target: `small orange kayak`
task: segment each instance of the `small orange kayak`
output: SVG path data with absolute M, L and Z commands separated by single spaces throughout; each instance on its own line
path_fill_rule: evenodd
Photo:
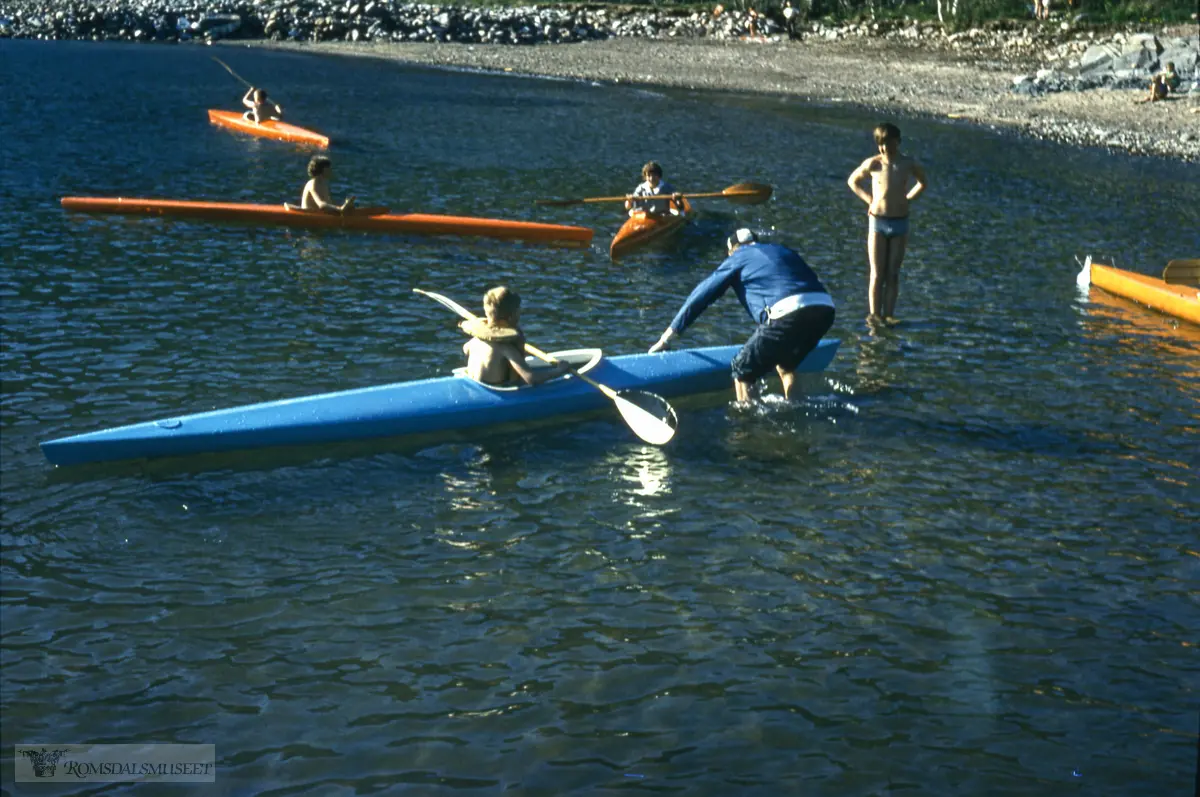
M 1088 262 L 1080 276 L 1080 284 L 1087 282 L 1118 296 L 1123 297 L 1176 317 L 1200 324 L 1200 287 L 1184 284 L 1171 284 L 1161 279 L 1123 270 L 1110 266 Z
M 666 214 L 652 215 L 640 210 L 636 211 L 628 218 L 615 235 L 610 246 L 610 257 L 615 260 L 634 252 L 670 244 L 688 223 L 693 215 L 690 202 L 684 197 L 682 211 L 678 214 Z
M 210 122 L 215 125 L 266 138 L 307 144 L 323 148 L 329 147 L 329 138 L 316 132 L 277 120 L 270 120 L 258 123 L 245 119 L 242 113 L 210 109 L 208 113 Z
M 160 216 L 306 228 L 328 228 L 417 235 L 452 235 L 485 237 L 573 247 L 587 247 L 592 243 L 593 231 L 589 228 L 533 222 L 416 213 L 390 214 L 387 208 L 370 208 L 352 209 L 345 214 L 286 209 L 282 204 L 259 204 L 129 198 L 65 197 L 60 201 L 64 209 L 77 212 Z

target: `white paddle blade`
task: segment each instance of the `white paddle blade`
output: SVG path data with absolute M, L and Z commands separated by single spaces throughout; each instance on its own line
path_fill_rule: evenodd
M 655 445 L 664 445 L 672 439 L 678 426 L 677 416 L 668 402 L 660 396 L 642 391 L 624 391 L 613 399 L 622 416 L 633 432 L 645 442 Z

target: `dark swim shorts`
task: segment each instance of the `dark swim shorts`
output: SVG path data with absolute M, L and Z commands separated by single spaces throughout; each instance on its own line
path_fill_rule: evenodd
M 799 309 L 787 315 L 760 325 L 732 361 L 732 373 L 736 380 L 745 383 L 753 383 L 779 366 L 786 371 L 794 371 L 804 359 L 815 347 L 832 326 L 835 315 L 834 308 L 827 306 L 819 305 Z

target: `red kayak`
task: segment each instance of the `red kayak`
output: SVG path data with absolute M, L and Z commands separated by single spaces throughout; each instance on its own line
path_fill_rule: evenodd
M 77 212 L 158 216 L 305 228 L 335 228 L 371 232 L 429 235 L 475 236 L 574 247 L 590 246 L 593 232 L 587 228 L 534 222 L 414 213 L 390 214 L 387 208 L 354 208 L 344 214 L 286 209 L 282 203 L 269 205 L 258 204 L 109 197 L 65 197 L 60 201 L 64 209 Z
M 306 144 L 322 148 L 329 147 L 329 138 L 316 132 L 277 120 L 270 120 L 258 123 L 245 119 L 242 113 L 210 109 L 208 113 L 210 122 L 218 126 L 266 138 Z
M 615 260 L 637 251 L 669 245 L 689 222 L 693 214 L 691 204 L 685 197 L 682 201 L 683 209 L 677 214 L 649 214 L 642 210 L 634 211 L 614 236 L 610 246 L 610 257 Z

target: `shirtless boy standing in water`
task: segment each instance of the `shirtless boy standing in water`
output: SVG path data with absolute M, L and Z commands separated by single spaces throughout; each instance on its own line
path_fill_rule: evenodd
M 900 130 L 888 122 L 875 128 L 874 135 L 879 154 L 864 161 L 849 177 L 848 184 L 853 192 L 868 205 L 869 222 L 867 244 L 870 267 L 869 300 L 869 320 L 893 320 L 898 293 L 899 272 L 906 248 L 909 226 L 909 204 L 925 190 L 925 172 L 916 160 L 900 153 Z M 871 193 L 866 192 L 863 184 L 869 175 L 871 179 Z

